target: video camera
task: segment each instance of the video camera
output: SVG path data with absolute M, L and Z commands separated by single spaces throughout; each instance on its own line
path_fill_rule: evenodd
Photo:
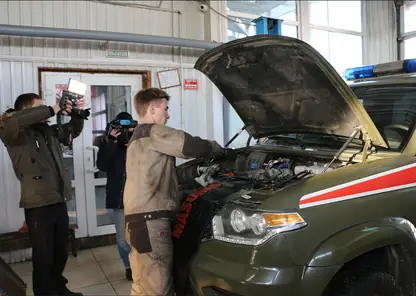
M 111 121 L 109 125 L 108 136 L 111 139 L 115 140 L 116 138 L 112 136 L 111 133 L 114 130 L 121 133 L 120 134 L 117 138 L 118 143 L 123 145 L 128 143 L 128 142 L 133 134 L 133 131 L 129 131 L 137 126 L 138 122 L 134 120 L 125 119 L 121 119 L 119 120 L 115 120 Z
M 77 107 L 79 100 L 83 98 L 85 94 L 86 90 L 87 84 L 81 82 L 70 78 L 69 81 L 68 85 L 68 89 L 62 91 L 62 96 L 60 100 L 60 109 L 63 110 L 66 108 L 66 104 L 70 103 L 72 106 L 72 112 L 82 117 L 86 118 L 90 115 L 88 109 L 81 109 L 77 108 Z

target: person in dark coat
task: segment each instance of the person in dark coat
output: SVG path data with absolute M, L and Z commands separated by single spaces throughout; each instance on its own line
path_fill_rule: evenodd
M 129 257 L 129 253 L 131 249 L 125 239 L 123 196 L 126 173 L 125 167 L 127 146 L 128 139 L 116 129 L 110 129 L 111 123 L 109 123 L 106 128 L 106 135 L 100 139 L 99 150 L 97 157 L 97 168 L 107 173 L 106 196 L 106 209 L 113 209 L 113 214 L 116 231 L 116 237 L 118 249 L 126 271 L 126 278 L 131 281 L 132 279 Z M 117 115 L 115 120 L 128 120 L 133 121 L 132 116 L 126 112 L 122 112 Z
M 73 293 L 66 288 L 67 280 L 62 274 L 68 258 L 68 239 L 69 217 L 66 203 L 72 198 L 72 192 L 71 181 L 67 170 L 64 165 L 61 144 L 67 145 L 82 132 L 85 118 L 82 113 L 72 112 L 72 107 L 68 103 L 65 110 L 61 110 L 59 104 L 52 106 L 43 106 L 41 97 L 33 93 L 27 93 L 21 95 L 15 100 L 14 110 L 8 109 L 0 118 L 0 138 L 6 147 L 12 163 L 15 174 L 21 185 L 20 207 L 24 209 L 25 218 L 32 248 L 33 280 L 33 291 L 35 296 L 60 295 L 83 295 L 79 293 Z M 59 113 L 71 116 L 71 122 L 61 125 L 48 125 L 48 119 Z M 85 101 L 81 100 L 77 107 L 82 109 Z

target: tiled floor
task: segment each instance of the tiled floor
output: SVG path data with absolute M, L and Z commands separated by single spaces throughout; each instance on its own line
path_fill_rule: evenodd
M 69 282 L 67 286 L 70 290 L 81 292 L 86 296 L 93 295 L 121 295 L 126 296 L 130 295 L 131 282 L 125 279 L 125 270 L 121 260 L 116 246 L 112 245 L 93 249 L 79 251 L 77 257 L 69 256 L 67 264 L 64 273 Z M 21 263 L 11 264 L 11 266 L 15 271 L 27 284 L 27 295 L 33 295 L 32 290 L 32 263 L 29 261 Z

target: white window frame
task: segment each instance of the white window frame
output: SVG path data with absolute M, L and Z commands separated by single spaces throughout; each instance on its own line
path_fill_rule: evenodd
M 403 60 L 405 56 L 405 40 L 416 38 L 416 30 L 411 31 L 409 32 L 405 32 L 405 17 L 404 6 L 403 4 L 400 8 L 400 36 L 399 36 L 397 42 L 401 42 L 399 44 L 399 51 L 397 59 L 401 59 Z
M 310 42 L 311 30 L 314 29 L 333 33 L 337 33 L 356 36 L 360 36 L 362 41 L 361 44 L 362 59 L 362 63 L 364 63 L 364 46 L 365 24 L 364 20 L 365 16 L 365 11 L 364 1 L 366 1 L 367 0 L 362 0 L 360 1 L 361 7 L 361 32 L 360 32 L 349 30 L 342 29 L 329 26 L 317 25 L 309 23 L 309 1 L 300 1 L 305 3 L 305 8 L 306 12 L 309 30 L 309 38 L 307 42 Z M 328 43 L 328 48 L 330 45 L 328 41 Z
M 287 20 L 283 20 L 283 24 L 288 25 L 297 26 L 298 32 L 298 38 L 308 43 L 309 43 L 311 36 L 311 29 L 315 29 L 334 33 L 338 33 L 359 36 L 363 38 L 365 29 L 364 25 L 364 21 L 365 15 L 363 1 L 366 0 L 361 0 L 361 32 L 354 31 L 336 28 L 328 26 L 310 24 L 309 19 L 309 1 L 296 0 L 296 7 L 297 21 Z M 262 15 L 259 15 L 241 12 L 233 11 L 229 11 L 227 14 L 228 16 L 233 17 L 251 19 L 256 19 Z M 361 43 L 364 44 L 364 42 Z

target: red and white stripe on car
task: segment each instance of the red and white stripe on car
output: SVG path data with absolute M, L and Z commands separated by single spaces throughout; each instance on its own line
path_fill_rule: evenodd
M 399 190 L 416 186 L 416 163 L 404 166 L 367 177 L 359 179 L 322 190 L 305 195 L 300 199 L 299 206 L 301 209 L 311 207 L 365 197 L 371 195 Z

